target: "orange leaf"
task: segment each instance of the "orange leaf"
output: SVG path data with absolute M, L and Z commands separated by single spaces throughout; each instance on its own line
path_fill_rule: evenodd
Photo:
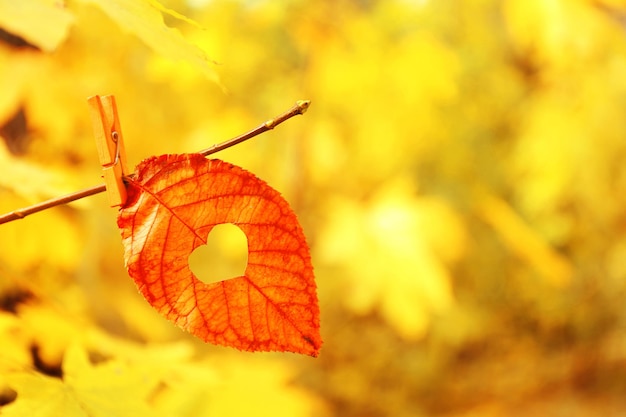
M 198 154 L 152 156 L 140 163 L 134 178 L 128 183 L 128 200 L 118 216 L 118 225 L 122 233 L 126 265 L 129 273 L 148 302 L 165 317 L 204 341 L 251 351 L 289 351 L 317 356 L 322 343 L 319 331 L 319 311 L 312 265 L 305 237 L 294 213 L 280 194 L 250 172 L 216 159 L 209 160 Z M 248 263 L 243 276 L 209 284 L 200 281 L 190 270 L 188 258 L 195 248 L 206 243 L 207 236 L 214 226 L 223 223 L 234 223 L 246 234 L 248 241 Z

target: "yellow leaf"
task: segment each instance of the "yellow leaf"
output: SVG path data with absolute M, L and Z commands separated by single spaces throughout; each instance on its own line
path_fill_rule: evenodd
M 3 415 L 16 416 L 28 415 L 37 417 L 60 416 L 118 417 L 148 415 L 159 415 L 147 405 L 146 396 L 154 390 L 159 379 L 143 369 L 134 367 L 123 361 L 113 360 L 95 365 L 91 364 L 83 347 L 74 343 L 66 351 L 63 366 L 63 380 L 35 374 L 17 373 L 8 377 L 8 383 L 18 394 L 17 400 L 2 411 Z
M 64 378 L 67 384 L 72 387 L 78 401 L 89 416 L 94 417 L 155 415 L 155 410 L 151 410 L 146 401 L 147 395 L 151 393 L 160 380 L 146 370 L 132 366 L 127 361 L 113 360 L 95 365 L 91 364 L 84 349 L 78 345 L 71 345 L 66 352 L 63 364 Z
M 322 238 L 320 260 L 330 263 L 345 263 L 348 290 L 344 301 L 350 309 L 359 314 L 365 314 L 376 308 L 397 332 L 407 339 L 416 339 L 423 336 L 429 325 L 431 314 L 447 310 L 454 304 L 448 263 L 457 260 L 464 251 L 465 242 L 463 225 L 452 210 L 444 201 L 431 197 L 417 197 L 410 180 L 400 179 L 383 185 L 365 207 L 346 199 L 332 200 L 327 212 L 332 213 L 332 218 Z
M 175 61 L 184 61 L 192 64 L 203 72 L 207 78 L 219 84 L 217 72 L 208 64 L 212 63 L 201 49 L 187 41 L 178 30 L 166 26 L 159 10 L 165 9 L 161 6 L 158 11 L 154 6 L 154 2 L 148 2 L 141 0 L 79 0 L 85 3 L 95 4 L 100 8 L 124 30 L 132 33 L 138 37 L 157 53 Z
M 177 19 L 181 20 L 194 26 L 200 29 L 203 29 L 201 25 L 194 20 L 187 17 L 171 9 L 166 7 L 156 0 L 148 0 L 149 3 L 156 9 Z
M 88 414 L 82 409 L 70 387 L 64 384 L 62 380 L 35 373 L 20 373 L 7 376 L 7 382 L 18 394 L 17 400 L 2 408 L 2 413 L 3 417 L 20 417 L 24 416 L 35 417 L 55 417 L 59 416 L 70 417 L 88 417 Z
M 54 51 L 64 40 L 74 19 L 73 15 L 63 7 L 63 3 L 55 0 L 0 0 L 0 26 L 13 34 L 23 38 L 32 44 L 47 52 Z

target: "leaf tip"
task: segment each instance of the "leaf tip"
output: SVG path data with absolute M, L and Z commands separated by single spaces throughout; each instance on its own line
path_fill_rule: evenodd
M 314 338 L 305 335 L 301 337 L 305 340 L 303 341 L 307 342 L 310 345 L 312 349 L 308 354 L 310 356 L 316 358 L 318 357 L 323 343 L 321 337 L 317 333 Z

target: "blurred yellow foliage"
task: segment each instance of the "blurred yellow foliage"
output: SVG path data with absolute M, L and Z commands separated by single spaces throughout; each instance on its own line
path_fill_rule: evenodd
M 345 302 L 350 309 L 360 314 L 369 313 L 379 305 L 383 314 L 402 336 L 411 339 L 421 338 L 427 330 L 430 312 L 440 312 L 448 308 L 453 301 L 452 291 L 447 261 L 457 260 L 462 253 L 464 245 L 464 230 L 461 222 L 445 202 L 433 197 L 415 198 L 416 191 L 407 179 L 388 183 L 373 195 L 369 204 L 365 205 L 339 198 L 326 206 L 326 211 L 332 214 L 320 239 L 327 243 L 320 248 L 320 261 L 329 264 L 345 265 L 347 284 Z M 364 253 L 369 254 L 366 262 L 354 262 L 346 263 L 344 259 L 357 259 Z
M 626 291 L 626 125 L 622 122 L 626 99 L 626 6 L 622 0 L 339 1 L 115 0 L 0 0 L 0 211 L 4 212 L 99 183 L 100 172 L 85 99 L 95 94 L 116 95 L 130 166 L 151 155 L 198 151 L 253 127 L 300 99 L 313 100 L 308 113 L 259 138 L 216 155 L 253 172 L 283 193 L 299 216 L 311 247 L 321 301 L 324 347 L 318 360 L 281 354 L 250 354 L 204 345 L 168 323 L 144 302 L 125 271 L 114 212 L 101 195 L 0 226 L 0 415 L 112 415 L 433 416 L 626 415 L 626 334 L 623 296 Z M 240 267 L 232 234 L 215 243 L 226 254 L 196 270 L 218 262 L 221 275 Z

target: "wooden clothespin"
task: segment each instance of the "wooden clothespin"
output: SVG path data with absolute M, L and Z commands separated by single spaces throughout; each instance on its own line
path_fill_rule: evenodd
M 128 173 L 126 158 L 126 153 L 117 111 L 114 95 L 102 96 L 96 96 L 88 97 L 88 102 L 91 112 L 92 121 L 99 157 L 103 170 L 103 176 L 109 200 L 111 207 L 123 205 L 126 201 L 127 195 L 126 188 L 122 177 Z

